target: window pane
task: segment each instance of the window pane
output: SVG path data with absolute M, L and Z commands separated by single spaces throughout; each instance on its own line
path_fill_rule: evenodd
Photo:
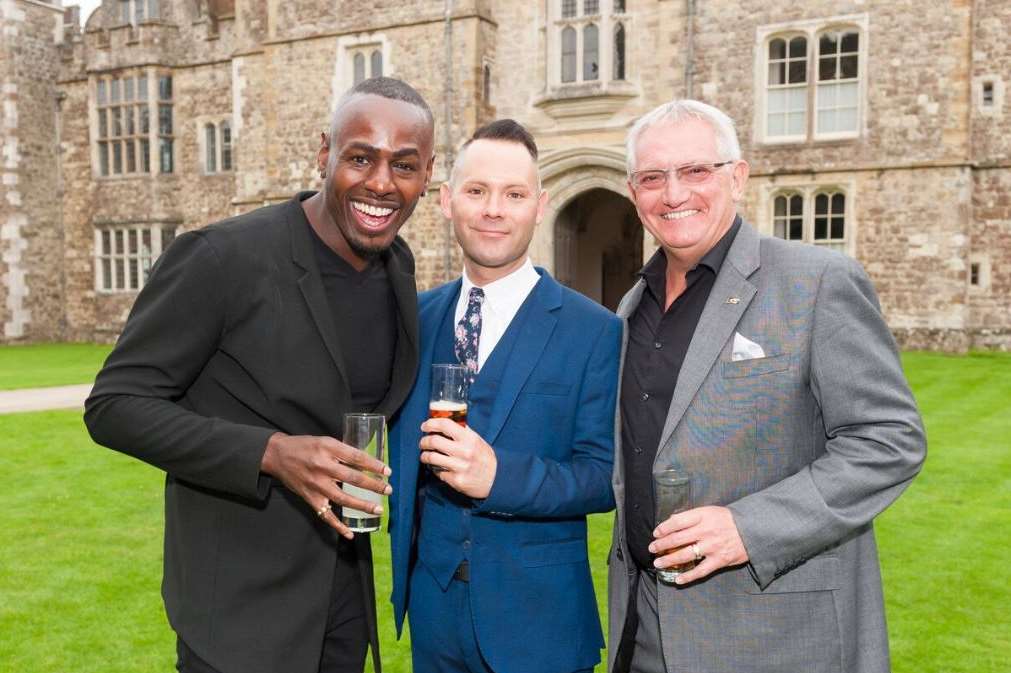
M 371 77 L 378 77 L 383 75 L 383 62 L 381 50 L 374 50 L 371 55 Z
M 118 107 L 108 109 L 111 115 L 111 135 L 114 137 L 118 137 L 122 135 L 122 108 Z
M 108 135 L 108 123 L 107 118 L 108 110 L 103 109 L 98 111 L 99 133 L 98 132 L 99 138 L 106 138 Z
M 206 172 L 211 173 L 216 172 L 217 168 L 216 161 L 217 152 L 216 143 L 216 130 L 213 124 L 207 124 L 205 127 L 205 168 Z
M 786 112 L 788 91 L 783 89 L 770 91 L 768 94 L 768 112 L 776 114 Z
M 615 13 L 624 13 L 626 10 L 626 5 L 625 0 L 614 0 L 613 6 Z
M 137 233 L 136 229 L 130 229 L 126 231 L 127 237 L 127 252 L 131 255 L 136 255 L 138 250 L 137 249 L 137 241 L 138 243 Z
M 584 0 L 584 15 L 590 15 L 599 13 L 599 0 Z
M 819 51 L 820 55 L 835 55 L 838 51 L 838 34 L 830 32 L 821 34 L 819 42 Z
M 134 117 L 134 107 L 129 106 L 122 108 L 125 124 L 125 135 L 132 136 L 135 134 Z
M 122 161 L 122 150 L 121 143 L 117 141 L 112 143 L 113 157 L 113 163 L 112 172 L 115 174 L 122 174 L 123 170 Z
M 137 96 L 138 100 L 143 101 L 147 100 L 148 96 L 148 83 L 146 75 L 142 75 L 137 78 Z
M 135 0 L 135 19 L 138 23 L 146 19 L 146 5 L 146 0 Z
M 770 63 L 769 66 L 768 81 L 769 85 L 778 85 L 786 83 L 786 62 L 778 62 L 776 63 Z
M 150 132 L 150 108 L 146 105 L 138 106 L 139 120 L 139 133 L 145 135 Z
M 160 144 L 160 172 L 165 173 L 172 173 L 174 164 L 173 157 L 173 143 L 171 139 L 167 138 L 162 138 Z
M 785 135 L 785 122 L 786 120 L 785 115 L 779 114 L 770 114 L 768 119 L 767 132 L 769 136 L 780 136 Z
M 827 239 L 828 227 L 828 217 L 815 217 L 815 224 L 814 237 L 815 241 Z
M 777 196 L 774 201 L 774 215 L 777 217 L 785 217 L 787 213 L 787 198 L 784 196 Z
M 830 133 L 838 131 L 837 115 L 836 110 L 832 109 L 826 110 L 819 109 L 817 116 L 817 129 L 819 133 Z
M 853 108 L 842 108 L 836 111 L 836 118 L 837 129 L 840 131 L 857 131 L 857 111 L 855 107 Z
M 778 220 L 774 222 L 774 236 L 778 238 L 785 239 L 786 237 L 786 229 L 785 231 L 786 224 L 785 220 Z
M 356 53 L 353 58 L 353 83 L 356 85 L 365 79 L 365 58 L 363 53 Z
M 845 79 L 856 78 L 858 75 L 858 58 L 855 54 L 848 56 L 844 56 L 840 58 L 840 76 Z
M 155 18 L 159 17 L 159 4 L 158 0 L 148 0 L 148 17 Z M 145 0 L 140 0 L 138 1 L 142 2 Z
M 561 82 L 573 82 L 576 78 L 576 32 L 574 28 L 570 27 L 565 27 L 562 32 L 561 75 Z
M 845 239 L 844 222 L 844 217 L 833 217 L 831 220 L 831 228 L 830 233 L 832 239 Z
M 162 251 L 166 250 L 169 246 L 175 236 L 175 228 L 163 228 L 161 231 L 161 235 Z
M 805 37 L 797 37 L 790 41 L 789 52 L 790 58 L 806 58 L 807 52 L 807 41 Z
M 576 0 L 562 0 L 562 18 L 568 18 L 576 16 Z
M 115 103 L 119 102 L 120 98 L 120 81 L 117 79 L 111 79 L 110 82 L 110 102 Z
M 858 33 L 852 32 L 843 34 L 841 42 L 841 51 L 844 53 L 854 53 L 858 51 L 859 45 L 859 38 Z
M 112 253 L 111 244 L 111 235 L 109 230 L 103 230 L 101 236 L 102 241 L 101 246 L 102 244 L 101 255 L 107 256 Z
M 123 80 L 124 94 L 124 102 L 132 102 L 134 95 L 134 77 L 128 77 Z
M 150 142 L 145 138 L 140 141 L 141 145 L 141 171 L 145 173 L 151 173 L 150 160 Z
M 818 81 L 832 80 L 837 78 L 837 74 L 836 69 L 837 65 L 837 61 L 835 57 L 823 57 L 819 59 Z
M 108 144 L 102 141 L 99 145 L 99 159 L 100 175 L 105 176 L 109 175 L 109 157 Z
M 483 66 L 482 77 L 482 96 L 485 103 L 490 102 L 491 76 L 490 66 L 486 64 Z
M 125 147 L 126 151 L 126 171 L 129 173 L 136 173 L 136 160 L 135 145 L 134 141 L 131 139 L 126 141 Z
M 119 229 L 113 231 L 113 244 L 112 253 L 115 255 L 121 255 L 125 251 L 123 240 L 123 230 Z
M 112 264 L 110 258 L 104 258 L 101 260 L 102 264 L 102 290 L 112 290 Z
M 618 80 L 625 80 L 625 26 L 619 23 L 615 31 L 614 42 L 614 58 L 613 56 L 614 66 L 613 79 Z
M 226 171 L 232 169 L 232 158 L 231 137 L 230 126 L 229 122 L 225 121 L 221 125 L 222 148 L 221 149 L 221 169 Z
M 827 214 L 828 210 L 828 197 L 824 194 L 820 194 L 816 196 L 815 203 L 815 215 L 823 215 Z
M 106 81 L 100 78 L 97 82 L 96 96 L 98 105 L 102 105 L 106 104 L 107 100 L 106 91 Z
M 143 228 L 141 232 L 141 246 L 142 244 L 141 252 L 146 255 L 150 255 L 152 251 L 151 246 L 151 229 L 147 228 Z
M 130 8 L 130 0 L 120 0 L 120 21 L 123 23 L 131 23 Z
M 125 289 L 125 260 L 122 258 L 118 258 L 114 260 L 115 274 L 115 278 L 114 289 Z
M 159 79 L 159 98 L 162 100 L 172 100 L 172 80 L 171 76 L 161 76 Z
M 594 80 L 598 79 L 599 68 L 598 59 L 598 29 L 596 25 L 591 24 L 584 27 L 583 32 L 583 77 L 584 81 Z
M 774 39 L 769 44 L 769 60 L 781 60 L 786 58 L 786 42 L 782 39 Z
M 840 193 L 832 195 L 831 207 L 832 213 L 838 215 L 844 213 L 845 209 L 845 196 Z
M 172 107 L 169 105 L 159 105 L 159 133 L 162 135 L 171 135 L 173 126 L 172 121 Z
M 128 260 L 129 270 L 129 289 L 138 289 L 140 285 L 139 284 L 140 273 L 139 264 L 139 259 L 136 258 Z
M 789 65 L 788 74 L 790 83 L 802 83 L 806 82 L 806 70 L 807 68 L 806 59 L 802 59 L 798 60 L 790 60 Z
M 789 240 L 803 240 L 803 219 L 795 217 L 789 220 Z

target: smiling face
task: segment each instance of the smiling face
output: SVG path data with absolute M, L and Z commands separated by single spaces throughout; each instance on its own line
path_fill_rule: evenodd
M 695 265 L 722 237 L 732 225 L 736 215 L 736 202 L 742 197 L 748 174 L 748 164 L 743 161 L 737 161 L 714 170 L 709 178 L 700 184 L 683 184 L 670 172 L 665 187 L 655 190 L 636 189 L 629 183 L 630 194 L 643 224 L 664 250 L 669 260 L 687 268 Z M 706 122 L 696 118 L 676 123 L 662 122 L 646 129 L 636 143 L 634 171 L 650 169 L 668 169 L 687 164 L 720 162 L 725 160 L 718 154 L 714 129 Z
M 507 275 L 524 264 L 535 227 L 542 218 L 548 194 L 539 188 L 536 163 L 528 150 L 520 143 L 500 140 L 480 139 L 472 142 L 458 159 L 451 183 L 443 184 L 440 192 L 442 212 L 452 220 L 457 240 L 462 247 L 468 276 L 477 284 L 484 285 Z
M 388 248 L 414 209 L 431 176 L 433 161 L 433 127 L 423 111 L 413 104 L 370 94 L 353 97 L 341 110 L 335 137 L 321 148 L 318 157 L 320 168 L 325 167 L 326 177 L 322 192 L 326 211 L 341 236 L 326 236 L 349 261 L 365 261 Z

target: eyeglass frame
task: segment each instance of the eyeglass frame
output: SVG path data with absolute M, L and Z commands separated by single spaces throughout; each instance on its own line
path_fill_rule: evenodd
M 629 182 L 637 189 L 643 189 L 650 191 L 661 189 L 666 186 L 669 181 L 669 174 L 674 171 L 678 181 L 687 184 L 702 184 L 707 181 L 716 171 L 724 166 L 736 163 L 736 160 L 727 160 L 720 162 L 694 162 L 664 169 L 644 169 L 632 172 L 629 176 Z M 694 167 L 703 167 L 708 170 L 708 174 L 703 178 L 696 182 L 685 180 L 677 174 L 683 170 L 689 169 Z M 646 173 L 654 173 L 663 174 L 664 177 L 662 182 L 654 187 L 645 187 L 637 181 L 637 176 L 641 175 Z

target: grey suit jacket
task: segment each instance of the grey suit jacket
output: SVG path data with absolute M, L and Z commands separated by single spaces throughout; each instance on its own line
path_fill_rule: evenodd
M 677 462 L 693 474 L 694 504 L 729 506 L 751 560 L 745 566 L 723 570 L 688 587 L 659 586 L 661 644 L 669 672 L 701 673 L 889 671 L 889 661 L 881 585 L 872 519 L 901 494 L 921 466 L 926 448 L 921 419 L 901 368 L 895 344 L 881 315 L 873 287 L 859 264 L 841 253 L 762 236 L 744 222 L 719 273 L 692 340 L 672 398 L 655 463 L 657 469 Z M 625 483 L 619 451 L 613 478 L 617 507 L 614 540 L 609 560 L 610 667 L 615 655 L 637 573 L 627 549 L 623 527 Z M 765 357 L 735 361 L 730 357 L 736 332 L 762 347 Z M 638 305 L 645 285 L 641 279 L 623 299 L 617 313 L 626 320 Z M 628 484 L 628 488 L 649 488 L 650 484 Z

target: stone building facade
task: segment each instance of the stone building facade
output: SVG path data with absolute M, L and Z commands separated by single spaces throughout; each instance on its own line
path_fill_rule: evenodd
M 514 117 L 532 129 L 541 147 L 541 173 L 552 199 L 532 247 L 534 260 L 571 286 L 613 307 L 653 248 L 626 196 L 624 134 L 638 116 L 671 97 L 694 97 L 721 107 L 734 118 L 753 174 L 742 211 L 761 231 L 831 247 L 860 259 L 875 281 L 887 319 L 904 347 L 946 349 L 1011 348 L 1011 116 L 1007 88 L 1011 75 L 1011 0 L 805 0 L 787 5 L 750 0 L 372 0 L 106 0 L 81 28 L 73 11 L 39 0 L 0 0 L 0 162 L 0 321 L 3 341 L 114 339 L 151 264 L 175 234 L 320 186 L 313 159 L 334 102 L 356 79 L 380 73 L 404 79 L 418 88 L 436 112 L 438 157 L 433 185 L 403 233 L 417 254 L 419 286 L 427 288 L 459 273 L 460 255 L 437 205 L 437 192 L 457 148 L 477 125 L 497 117 Z

